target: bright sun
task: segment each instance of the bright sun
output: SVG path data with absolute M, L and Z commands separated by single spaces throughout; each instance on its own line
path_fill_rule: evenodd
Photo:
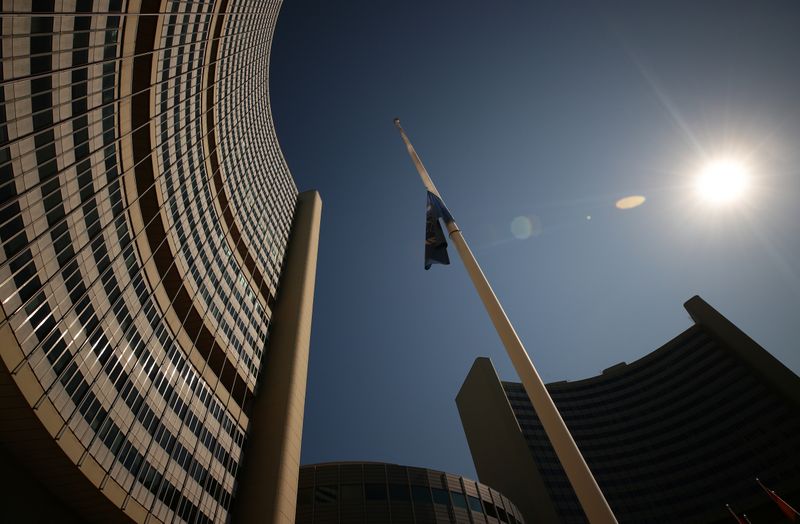
M 696 187 L 701 197 L 713 203 L 724 203 L 736 200 L 744 193 L 748 185 L 749 174 L 745 165 L 741 162 L 734 159 L 721 159 L 708 163 L 702 170 L 697 179 Z

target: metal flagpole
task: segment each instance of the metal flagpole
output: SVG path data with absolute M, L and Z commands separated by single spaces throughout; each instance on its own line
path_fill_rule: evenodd
M 743 524 L 742 519 L 738 516 L 736 512 L 734 512 L 730 505 L 726 504 L 725 506 L 729 512 L 739 524 Z M 748 523 L 749 521 L 746 516 L 747 515 L 744 515 L 744 518 Z
M 579 500 L 587 517 L 592 524 L 616 524 L 617 521 L 604 496 L 561 417 L 524 347 L 465 240 L 459 228 L 454 221 L 447 224 L 449 237 L 455 245 L 471 279 L 528 395 L 530 400 Z M 404 131 L 398 118 L 393 121 L 399 131 L 414 164 L 426 188 L 441 199 L 441 197 Z

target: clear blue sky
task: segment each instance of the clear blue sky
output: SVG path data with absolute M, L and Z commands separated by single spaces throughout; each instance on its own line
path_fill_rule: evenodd
M 338 460 L 378 460 L 431 467 L 476 477 L 453 399 L 475 357 L 490 356 L 503 379 L 516 377 L 457 256 L 451 251 L 454 264 L 423 271 L 425 193 L 391 120 L 399 116 L 546 381 L 586 378 L 618 362 L 638 359 L 692 325 L 681 304 L 697 293 L 797 373 L 800 366 L 800 4 L 797 0 L 652 2 L 477 1 L 291 0 L 284 3 L 273 44 L 270 87 L 275 124 L 284 154 L 300 189 L 318 188 L 324 201 L 302 459 L 304 463 Z M 720 209 L 697 200 L 692 178 L 706 160 L 733 154 L 747 161 L 752 170 L 751 188 L 740 202 Z M 521 241 L 513 236 L 509 225 L 519 216 L 530 218 L 535 234 Z M 634 193 L 648 198 L 642 206 L 622 212 L 614 207 L 615 200 Z

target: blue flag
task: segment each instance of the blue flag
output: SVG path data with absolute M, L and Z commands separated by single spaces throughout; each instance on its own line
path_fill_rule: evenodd
M 449 265 L 450 261 L 447 251 L 447 245 L 446 236 L 440 222 L 440 219 L 444 220 L 446 224 L 454 221 L 452 216 L 444 204 L 439 197 L 428 191 L 427 196 L 426 223 L 425 254 L 425 270 L 430 269 L 431 265 L 435 263 Z

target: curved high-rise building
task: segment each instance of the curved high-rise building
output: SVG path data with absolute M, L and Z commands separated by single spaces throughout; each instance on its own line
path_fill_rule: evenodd
M 791 503 L 800 503 L 800 378 L 697 296 L 684 305 L 696 324 L 660 348 L 634 362 L 619 364 L 592 378 L 547 384 L 548 390 L 619 522 L 724 523 L 733 520 L 725 505 L 756 522 L 782 522 L 785 517 L 756 481 L 757 477 Z M 583 524 L 587 520 L 551 444 L 521 384 L 500 381 L 489 359 L 481 358 L 475 362 L 456 400 L 479 478 L 514 498 L 529 521 Z
M 515 504 L 504 495 L 491 487 L 460 476 L 431 469 L 376 462 L 342 462 L 304 465 L 300 470 L 296 524 L 452 524 L 524 524 L 525 520 Z
M 29 510 L 48 521 L 47 510 L 57 511 L 66 521 L 227 522 L 235 511 L 244 519 L 258 510 L 263 520 L 293 519 L 321 200 L 315 192 L 298 193 L 279 148 L 271 118 L 268 85 L 270 48 L 280 0 L 3 0 L 0 81 L 0 400 L 0 442 L 11 509 L 24 506 L 25 497 L 48 501 Z

